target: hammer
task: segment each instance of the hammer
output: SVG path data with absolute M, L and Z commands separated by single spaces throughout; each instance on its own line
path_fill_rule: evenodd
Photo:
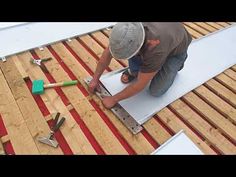
M 79 82 L 76 80 L 69 81 L 63 82 L 54 83 L 48 84 L 44 84 L 44 81 L 42 80 L 35 80 L 33 81 L 32 92 L 34 94 L 40 94 L 44 93 L 44 89 L 47 88 L 51 88 L 61 86 L 66 86 L 75 85 Z

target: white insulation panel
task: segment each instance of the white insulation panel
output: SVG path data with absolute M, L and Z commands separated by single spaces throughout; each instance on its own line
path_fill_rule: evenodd
M 53 43 L 70 38 L 88 33 L 113 26 L 116 23 L 110 22 L 112 23 L 94 22 L 57 22 L 39 22 L 35 23 L 7 23 L 0 25 L 0 58 L 19 53 L 24 51 L 42 46 Z
M 203 155 L 203 153 L 191 140 L 184 132 L 182 129 L 181 131 L 171 138 L 161 146 L 152 153 L 151 155 Z

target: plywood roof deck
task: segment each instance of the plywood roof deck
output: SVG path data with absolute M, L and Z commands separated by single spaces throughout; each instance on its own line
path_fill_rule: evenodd
M 121 154 L 149 154 L 183 128 L 193 142 L 206 154 L 236 154 L 236 65 L 228 69 L 182 97 L 160 111 L 151 119 L 144 124 L 144 130 L 137 135 L 133 135 L 110 111 L 104 108 L 98 97 L 89 95 L 86 85 L 83 80 L 87 76 L 92 75 L 95 70 L 98 61 L 104 49 L 108 44 L 109 30 L 103 30 L 72 39 L 71 41 L 64 41 L 48 46 L 42 51 L 38 49 L 24 52 L 7 58 L 7 62 L 4 63 L 0 62 L 0 136 L 1 140 L 0 147 L 0 153 L 4 153 L 3 148 L 7 154 Z M 58 112 L 65 116 L 66 120 L 64 124 L 56 134 L 56 138 L 60 146 L 56 149 L 40 143 L 35 139 L 39 136 L 43 136 L 49 134 L 49 126 L 52 122 L 52 114 Z M 183 23 L 195 39 L 231 25 L 231 22 L 199 22 L 189 23 Z M 76 86 L 51 89 L 46 91 L 45 94 L 38 96 L 33 96 L 30 91 L 34 79 L 43 79 L 46 83 L 66 80 L 77 79 L 81 82 Z M 44 64 L 50 72 L 45 74 L 39 67 L 30 65 L 29 60 L 32 57 L 51 57 L 54 59 Z M 127 62 L 115 61 L 114 59 L 106 71 L 107 72 L 127 66 Z

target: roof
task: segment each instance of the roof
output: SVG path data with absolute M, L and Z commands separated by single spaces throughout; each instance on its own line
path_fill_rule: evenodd
M 89 95 L 86 84 L 84 83 L 83 79 L 92 74 L 96 67 L 96 64 L 104 49 L 108 44 L 109 30 L 102 30 L 66 41 L 60 42 L 47 46 L 42 51 L 38 49 L 27 51 L 7 58 L 7 62 L 0 62 L 0 94 L 0 136 L 6 153 L 11 154 L 149 154 L 173 136 L 178 132 L 183 129 L 188 137 L 206 154 L 235 154 L 236 152 L 236 109 L 236 65 L 228 69 L 223 72 L 164 108 L 143 125 L 144 129 L 140 134 L 134 135 L 108 110 L 103 107 L 98 97 Z M 49 127 L 52 123 L 52 114 L 59 112 L 66 117 L 65 123 L 56 134 L 56 138 L 59 143 L 59 148 L 52 148 L 40 143 L 35 139 L 39 136 L 46 136 L 49 132 Z M 77 86 L 59 88 L 47 90 L 44 95 L 34 96 L 31 93 L 32 81 L 41 77 L 46 83 L 65 80 L 78 79 L 81 83 Z M 195 39 L 228 26 L 229 22 L 197 22 L 191 23 L 183 23 Z M 29 61 L 31 57 L 51 57 L 55 59 L 44 63 L 49 73 L 45 74 L 39 67 L 31 65 Z M 121 68 L 127 66 L 127 62 L 113 60 L 106 72 Z

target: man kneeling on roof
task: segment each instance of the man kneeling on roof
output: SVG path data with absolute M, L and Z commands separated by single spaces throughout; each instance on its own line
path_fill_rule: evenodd
M 182 23 L 162 23 L 157 22 L 153 23 L 117 23 L 113 28 L 109 40 L 109 46 L 104 51 L 99 61 L 95 72 L 89 86 L 89 91 L 93 93 L 97 90 L 100 91 L 99 84 L 99 79 L 104 71 L 109 65 L 112 58 L 119 60 L 127 59 L 130 67 L 125 71 L 123 73 L 121 77 L 121 81 L 126 84 L 134 80 L 135 82 L 130 83 L 125 89 L 113 96 L 104 97 L 102 101 L 106 108 L 111 108 L 120 101 L 133 96 L 143 90 L 150 81 L 149 90 L 151 95 L 158 97 L 164 94 L 171 86 L 178 72 L 182 69 L 187 58 L 187 50 L 192 40 L 192 38 L 185 28 Z

